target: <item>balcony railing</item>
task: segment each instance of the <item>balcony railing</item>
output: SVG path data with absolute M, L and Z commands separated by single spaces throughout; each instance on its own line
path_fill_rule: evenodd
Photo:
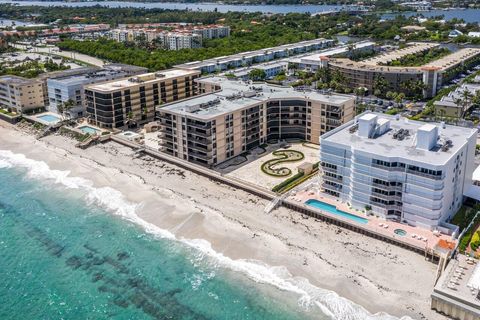
M 372 167 L 388 171 L 392 171 L 403 172 L 405 171 L 405 168 L 403 167 L 390 167 L 374 163 L 371 164 Z
M 373 187 L 388 191 L 397 191 L 401 192 L 403 190 L 403 186 L 391 186 L 373 182 L 372 185 Z
M 406 172 L 409 174 L 412 174 L 426 178 L 434 180 L 442 180 L 443 178 L 444 177 L 430 174 L 417 171 L 409 169 L 408 168 Z

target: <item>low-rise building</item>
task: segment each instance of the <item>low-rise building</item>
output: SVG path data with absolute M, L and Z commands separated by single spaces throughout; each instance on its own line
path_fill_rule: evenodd
M 309 40 L 296 43 L 282 45 L 277 47 L 267 48 L 249 52 L 245 52 L 227 56 L 220 57 L 199 61 L 190 62 L 174 66 L 177 68 L 189 70 L 196 70 L 205 74 L 210 73 L 243 67 L 251 66 L 251 65 L 270 61 L 322 49 L 329 47 L 333 44 L 333 40 L 320 38 L 319 39 Z
M 64 111 L 67 114 L 72 118 L 80 117 L 85 115 L 84 86 L 90 84 L 103 82 L 127 77 L 147 72 L 147 68 L 120 64 L 105 65 L 103 68 L 83 68 L 83 73 L 71 75 L 67 74 L 63 76 L 54 77 L 47 79 L 48 96 L 49 102 L 48 110 L 52 112 L 58 112 L 59 106 L 70 104 L 69 109 Z
M 445 118 L 453 118 L 458 119 L 462 118 L 469 109 L 473 106 L 473 102 L 474 98 L 480 90 L 480 84 L 463 84 L 447 95 L 442 97 L 439 101 L 434 101 L 435 115 L 436 117 Z
M 250 76 L 250 72 L 257 69 L 261 70 L 265 72 L 265 78 L 268 79 L 272 78 L 279 74 L 283 72 L 288 72 L 288 61 L 279 61 L 277 62 L 273 62 L 265 63 L 249 67 L 237 69 L 225 73 L 243 81 L 249 80 Z
M 199 72 L 179 69 L 171 69 L 158 72 L 138 75 L 118 80 L 89 85 L 85 86 L 85 97 L 87 114 L 91 121 L 102 128 L 117 128 L 127 126 L 132 126 L 154 120 L 155 108 L 163 104 L 190 97 L 196 94 L 196 90 L 195 79 L 199 76 Z
M 303 55 L 290 58 L 288 60 L 289 63 L 294 65 L 297 68 L 308 71 L 315 71 L 322 67 L 322 60 L 329 57 L 341 55 L 350 55 L 356 53 L 360 53 L 374 50 L 375 46 L 375 43 L 370 41 L 361 41 L 351 45 L 340 45 L 335 47 L 322 50 L 313 54 Z
M 206 166 L 213 166 L 239 155 L 268 141 L 286 139 L 299 139 L 317 143 L 320 135 L 352 119 L 354 115 L 355 97 L 348 95 L 325 95 L 315 92 L 301 92 L 292 88 L 261 84 L 250 85 L 242 81 L 230 80 L 220 77 L 212 77 L 198 80 L 199 96 L 163 106 L 158 111 L 160 126 L 159 135 L 160 139 L 159 150 L 180 158 Z
M 320 153 L 322 185 L 324 192 L 345 202 L 358 209 L 370 208 L 375 215 L 429 229 L 446 232 L 450 229 L 447 223 L 462 205 L 465 191 L 472 185 L 477 130 L 442 124 L 426 123 L 375 113 L 364 113 L 352 121 L 323 135 L 320 140 Z

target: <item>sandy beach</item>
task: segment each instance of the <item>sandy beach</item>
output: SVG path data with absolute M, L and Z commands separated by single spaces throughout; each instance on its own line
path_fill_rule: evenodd
M 430 296 L 434 283 L 434 276 L 437 266 L 418 254 L 299 214 L 284 208 L 277 209 L 266 215 L 264 211 L 267 201 L 147 156 L 137 157 L 132 150 L 113 142 L 96 145 L 84 150 L 75 147 L 76 142 L 60 135 L 53 135 L 37 140 L 34 136 L 4 122 L 0 122 L 0 149 L 23 154 L 29 158 L 46 162 L 51 169 L 71 171 L 70 176 L 82 177 L 93 181 L 95 187 L 111 187 L 121 192 L 129 201 L 140 204 L 136 212 L 142 219 L 169 231 L 180 239 L 206 239 L 215 251 L 235 260 L 252 259 L 261 261 L 269 265 L 286 267 L 293 277 L 304 277 L 315 286 L 332 291 L 362 306 L 371 313 L 385 312 L 396 317 L 408 316 L 414 319 L 447 319 L 430 309 Z

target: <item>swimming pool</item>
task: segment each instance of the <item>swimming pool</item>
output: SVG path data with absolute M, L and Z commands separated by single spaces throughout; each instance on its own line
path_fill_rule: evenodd
M 60 118 L 56 116 L 48 114 L 44 115 L 37 116 L 37 119 L 39 119 L 49 123 L 54 123 L 60 121 Z
M 94 128 L 89 126 L 82 126 L 78 128 L 80 130 L 85 133 L 87 133 L 93 135 L 100 133 L 100 130 Z
M 305 204 L 329 213 L 331 214 L 338 215 L 343 217 L 354 221 L 358 223 L 364 224 L 368 223 L 368 220 L 364 218 L 339 210 L 334 206 L 315 199 L 310 199 L 305 202 Z
M 407 232 L 405 230 L 401 229 L 396 229 L 395 228 L 394 233 L 400 236 L 406 236 L 407 234 Z

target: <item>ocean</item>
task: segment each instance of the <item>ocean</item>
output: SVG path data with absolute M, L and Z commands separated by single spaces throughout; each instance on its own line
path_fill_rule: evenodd
M 257 262 L 242 260 L 232 260 L 212 250 L 205 240 L 177 240 L 173 234 L 139 219 L 135 212 L 141 209 L 141 204 L 129 203 L 121 193 L 111 188 L 95 188 L 89 180 L 70 176 L 68 171 L 51 170 L 46 163 L 29 159 L 22 155 L 0 149 L 0 298 L 0 319 L 267 319 L 398 319 L 385 314 L 371 315 L 364 309 L 330 291 L 312 286 L 305 280 L 294 279 L 282 268 L 272 268 Z

